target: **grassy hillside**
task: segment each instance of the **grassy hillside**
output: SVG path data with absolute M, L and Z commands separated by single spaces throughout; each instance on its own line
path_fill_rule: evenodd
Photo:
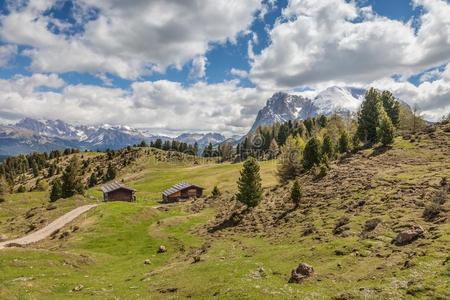
M 450 178 L 450 134 L 441 128 L 435 132 L 424 132 L 413 137 L 397 138 L 392 149 L 385 151 L 368 149 L 337 161 L 325 177 L 318 179 L 306 174 L 300 178 L 304 193 L 302 203 L 295 209 L 289 199 L 290 185 L 279 186 L 275 177 L 276 164 L 271 161 L 261 163 L 261 172 L 265 189 L 262 203 L 233 226 L 227 221 L 236 208 L 233 196 L 241 164 L 201 164 L 144 159 L 120 173 L 121 178 L 138 190 L 136 203 L 102 203 L 51 238 L 27 248 L 0 250 L 0 299 L 64 299 L 68 298 L 117 299 L 167 299 L 185 297 L 200 299 L 210 298 L 235 299 L 414 299 L 450 299 L 450 228 L 449 221 L 450 201 L 445 201 L 435 219 L 429 220 L 423 217 L 424 210 L 439 190 L 442 176 Z M 98 199 L 99 192 L 92 188 L 86 198 L 60 200 L 55 203 L 58 209 L 46 210 L 46 195 L 42 193 L 16 194 L 0 205 L 0 232 L 6 234 L 11 230 L 19 235 L 24 227 L 13 227 L 9 218 L 25 223 L 36 218 L 54 219 L 56 213 Z M 206 198 L 170 205 L 158 203 L 162 190 L 183 179 L 204 186 L 208 195 L 214 185 L 218 185 L 224 194 L 218 199 Z M 390 242 L 398 233 L 414 224 L 421 225 L 425 230 L 424 237 L 404 246 L 396 246 Z M 288 284 L 290 273 L 302 261 L 314 267 L 315 275 L 299 284 Z M 379 222 L 373 230 L 367 230 L 366 222 L 377 217 Z M 27 219 L 24 215 L 31 207 L 40 207 L 35 215 Z M 166 245 L 167 253 L 157 253 L 159 245 Z

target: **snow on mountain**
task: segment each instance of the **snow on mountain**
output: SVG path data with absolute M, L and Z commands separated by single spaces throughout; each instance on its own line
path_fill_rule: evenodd
M 259 111 L 256 119 L 250 131 L 254 133 L 259 126 L 285 122 L 292 120 L 301 120 L 321 114 L 328 115 L 335 113 L 343 114 L 356 113 L 363 100 L 366 91 L 362 89 L 347 87 L 338 87 L 334 86 L 326 89 L 317 94 L 317 96 L 311 99 L 297 95 L 292 95 L 280 92 L 274 94 L 267 102 L 265 107 Z
M 210 143 L 214 145 L 219 144 L 226 140 L 225 136 L 219 133 L 205 133 L 207 134 L 199 133 L 183 133 L 175 138 L 177 141 L 186 143 L 191 144 L 197 143 L 200 150 L 201 149 L 203 148 Z

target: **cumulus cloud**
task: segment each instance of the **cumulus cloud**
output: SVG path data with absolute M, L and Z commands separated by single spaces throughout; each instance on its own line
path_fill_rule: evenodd
M 193 59 L 191 68 L 190 73 L 189 75 L 191 79 L 200 79 L 205 77 L 206 75 L 207 58 L 203 56 L 198 56 Z
M 37 118 L 60 119 L 79 124 L 123 124 L 139 127 L 153 128 L 157 132 L 210 131 L 218 131 L 230 134 L 241 134 L 246 132 L 254 120 L 254 112 L 262 106 L 264 101 L 269 95 L 254 88 L 241 88 L 238 81 L 228 81 L 216 84 L 208 84 L 204 82 L 199 82 L 189 86 L 167 80 L 134 82 L 129 90 L 89 85 L 67 85 L 55 74 L 47 75 L 35 74 L 29 77 L 23 76 L 17 76 L 9 80 L 0 80 L 0 92 L 2 96 L 0 100 L 0 119 L 11 122 L 27 116 Z M 42 86 L 53 88 L 54 90 L 41 90 Z
M 221 43 L 235 40 L 236 36 L 250 25 L 261 4 L 259 0 L 225 0 L 209 1 L 205 0 L 189 1 L 167 0 L 141 1 L 126 1 L 108 0 L 104 1 L 84 0 L 74 1 L 76 9 L 75 17 L 82 25 L 84 30 L 70 34 L 70 25 L 43 13 L 55 5 L 57 1 L 42 1 L 32 1 L 19 7 L 11 6 L 11 13 L 1 17 L 0 37 L 10 43 L 30 46 L 33 48 L 23 53 L 32 59 L 31 69 L 36 72 L 59 72 L 76 71 L 98 73 L 111 73 L 124 78 L 133 79 L 151 72 L 164 72 L 169 65 L 180 68 L 195 57 L 201 57 L 208 50 L 210 43 Z M 50 30 L 53 26 L 61 33 L 57 34 Z
M 17 46 L 13 45 L 3 45 L 5 46 L 0 46 L 0 67 L 5 67 L 9 62 L 17 53 Z
M 247 78 L 248 76 L 248 72 L 244 70 L 233 68 L 230 70 L 230 74 L 237 77 L 243 78 Z
M 414 4 L 424 9 L 419 19 L 419 27 L 416 31 L 411 22 L 405 23 L 375 15 L 370 8 L 359 8 L 354 1 L 336 0 L 291 0 L 283 13 L 283 17 L 270 32 L 271 44 L 258 55 L 254 56 L 254 60 L 250 74 L 253 81 L 262 86 L 290 88 L 333 81 L 369 83 L 375 80 L 397 74 L 408 76 L 450 61 L 450 6 L 447 1 L 437 0 L 415 0 Z

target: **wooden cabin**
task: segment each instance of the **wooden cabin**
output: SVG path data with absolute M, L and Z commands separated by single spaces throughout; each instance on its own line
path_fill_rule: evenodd
M 126 186 L 120 182 L 116 181 L 112 181 L 112 182 L 107 183 L 102 186 L 101 189 L 103 193 L 103 197 L 104 201 L 123 201 L 132 202 L 136 200 L 135 194 L 135 190 Z
M 173 202 L 177 201 L 181 199 L 187 199 L 193 197 L 201 197 L 203 193 L 204 188 L 185 182 L 181 182 L 183 183 L 176 184 L 171 187 L 163 192 L 162 197 L 164 202 Z

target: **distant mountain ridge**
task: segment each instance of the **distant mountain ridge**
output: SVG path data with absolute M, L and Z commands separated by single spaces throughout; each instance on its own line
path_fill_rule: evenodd
M 175 140 L 191 144 L 197 143 L 200 150 L 209 143 L 217 144 L 222 142 L 227 139 L 220 133 L 186 133 L 174 138 L 162 135 L 154 135 L 150 133 L 145 129 L 136 129 L 128 126 L 103 124 L 98 126 L 72 125 L 61 120 L 38 120 L 30 118 L 26 118 L 13 125 L 0 125 L 0 156 L 7 156 L 33 152 L 46 152 L 57 149 L 72 148 L 96 150 L 113 149 L 118 149 L 144 141 L 148 143 L 160 139 L 164 141 L 169 140 Z
M 291 120 L 302 120 L 322 114 L 326 115 L 330 115 L 334 113 L 343 114 L 352 114 L 356 113 L 364 98 L 366 91 L 365 89 L 346 87 L 342 87 L 332 86 L 317 94 L 317 96 L 311 99 L 298 95 L 292 95 L 282 92 L 278 92 L 268 99 L 266 105 L 258 113 L 256 119 L 249 132 L 255 132 L 257 128 L 263 125 L 271 125 L 275 123 L 282 123 Z

